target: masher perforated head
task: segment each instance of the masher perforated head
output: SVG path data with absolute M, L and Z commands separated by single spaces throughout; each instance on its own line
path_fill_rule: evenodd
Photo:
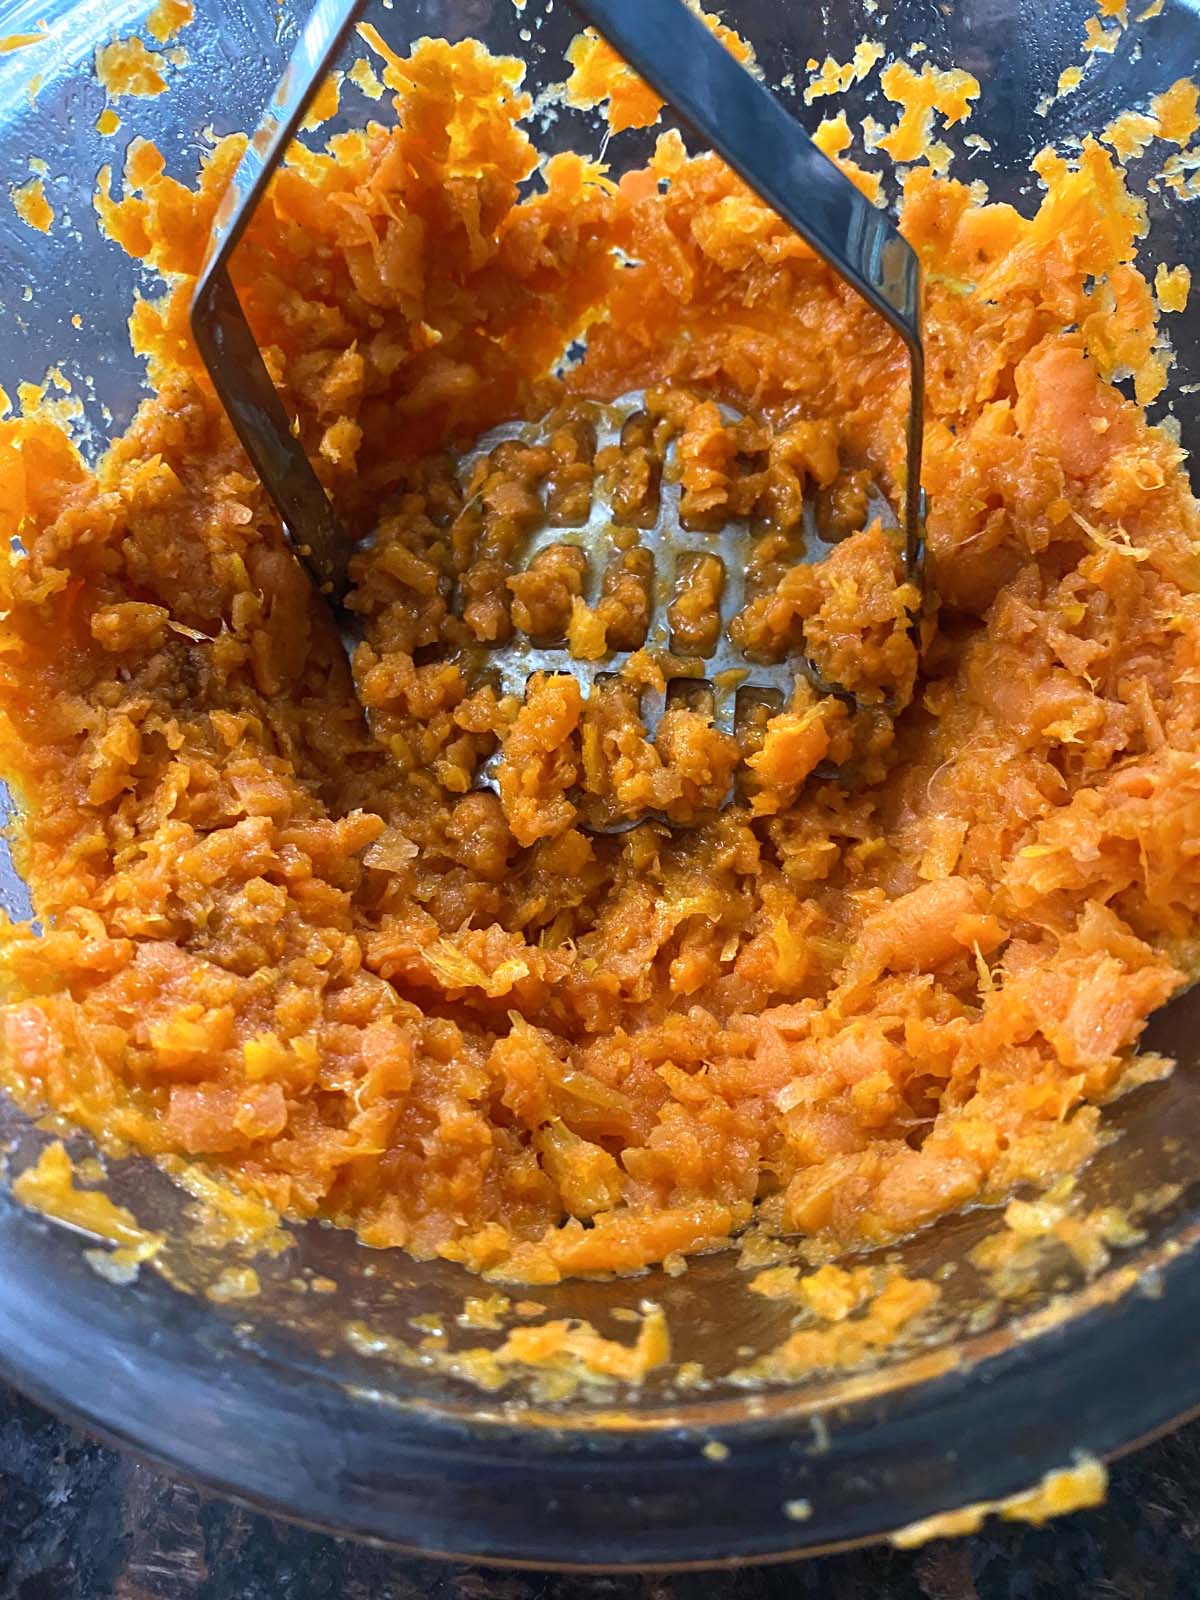
M 523 699 L 534 674 L 567 674 L 577 679 L 585 698 L 618 684 L 636 696 L 642 728 L 652 740 L 668 707 L 680 703 L 709 716 L 717 730 L 738 737 L 752 717 L 774 714 L 791 701 L 799 678 L 857 711 L 863 708 L 853 690 L 825 681 L 807 654 L 766 644 L 754 628 L 755 609 L 769 606 L 780 574 L 802 563 L 817 564 L 831 556 L 842 538 L 876 520 L 900 536 L 893 510 L 865 470 L 844 474 L 823 493 L 806 493 L 802 515 L 783 532 L 750 514 L 706 513 L 684 489 L 678 439 L 670 418 L 639 389 L 610 404 L 573 400 L 538 423 L 509 423 L 492 430 L 459 462 L 458 477 L 467 498 L 458 526 L 472 543 L 450 605 L 479 643 L 463 656 L 469 678 Z M 723 405 L 720 423 L 752 453 L 764 429 Z M 658 813 L 592 823 L 591 832 L 622 831 Z M 478 783 L 499 791 L 500 751 L 481 767 Z M 652 663 L 662 683 L 647 685 L 634 660 Z M 837 769 L 821 768 L 819 776 L 838 777 Z M 731 781 L 722 805 L 735 797 Z

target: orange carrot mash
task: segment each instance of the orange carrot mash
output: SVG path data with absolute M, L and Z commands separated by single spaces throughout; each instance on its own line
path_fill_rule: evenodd
M 111 42 L 98 48 L 96 54 L 96 77 L 110 97 L 153 97 L 166 91 L 167 85 L 164 75 L 164 58 L 157 52 L 147 49 L 141 40 L 135 36 Z
M 0 1058 L 6 1086 L 31 1110 L 51 1106 L 106 1142 L 210 1169 L 290 1215 L 332 1217 L 365 1240 L 531 1282 L 643 1266 L 720 1244 L 757 1214 L 826 1257 L 897 1238 L 955 1208 L 1074 1170 L 1097 1147 L 1102 1103 L 1157 1062 L 1130 1065 L 1143 1022 L 1191 973 L 1200 891 L 1200 526 L 1177 444 L 1111 383 L 1129 369 L 1144 404 L 1166 381 L 1154 296 L 1136 261 L 1145 215 L 1102 145 L 1038 159 L 1046 195 L 1029 219 L 923 167 L 907 176 L 902 225 L 926 266 L 930 604 L 919 672 L 892 537 L 864 513 L 863 474 L 898 500 L 908 370 L 899 342 L 721 163 L 664 134 L 648 168 L 620 178 L 571 153 L 536 166 L 519 63 L 429 40 L 382 67 L 398 115 L 290 157 L 239 249 L 236 283 L 287 408 L 344 520 L 364 538 L 350 603 L 365 632 L 352 670 L 208 384 L 187 331 L 187 307 L 214 211 L 244 141 L 224 140 L 189 190 L 144 141 L 130 146 L 120 199 L 106 173 L 95 202 L 108 233 L 168 281 L 131 319 L 155 392 L 92 472 L 54 420 L 36 412 L 0 425 L 0 502 L 19 549 L 4 541 L 0 759 L 22 806 L 15 840 L 40 923 L 3 930 Z M 541 616 L 569 625 L 578 655 L 637 637 L 639 511 L 670 438 L 695 527 L 738 510 L 763 530 L 756 589 L 739 623 L 748 648 L 809 651 L 867 702 L 860 716 L 803 688 L 740 748 L 689 707 L 646 742 L 630 684 L 585 703 L 571 678 L 543 678 L 522 701 L 498 695 L 473 669 L 489 643 Z M 611 584 L 582 612 L 569 557 L 523 575 L 519 544 L 551 501 L 568 521 L 604 472 L 625 501 Z M 648 416 L 607 462 L 590 456 L 586 406 L 646 387 Z M 549 445 L 502 448 L 464 484 L 454 462 L 492 424 L 557 409 Z M 968 110 L 971 84 L 925 74 L 893 137 Z M 801 505 L 824 493 L 845 538 L 822 568 L 795 561 Z M 631 815 L 650 804 L 694 825 L 597 836 L 582 826 L 591 800 Z M 679 616 L 702 639 L 711 598 L 700 570 Z M 499 795 L 472 788 L 480 762 L 501 747 Z M 815 775 L 854 754 L 857 783 Z M 631 676 L 652 685 L 662 664 L 643 652 Z M 736 770 L 738 802 L 711 813 Z M 572 340 L 584 358 L 553 376 Z
M 12 200 L 14 208 L 23 222 L 43 233 L 48 232 L 55 218 L 55 212 L 45 193 L 44 180 L 39 176 L 35 176 L 22 185 L 12 190 Z

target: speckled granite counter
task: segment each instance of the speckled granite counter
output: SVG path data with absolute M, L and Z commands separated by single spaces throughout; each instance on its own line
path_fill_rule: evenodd
M 811 1596 L 826 1600 L 1154 1600 L 1193 1600 L 1200 1592 L 1200 1421 L 1121 1461 L 1113 1470 L 1108 1505 L 1041 1530 L 1000 1524 L 969 1540 L 933 1543 L 910 1554 L 880 1548 L 778 1567 L 640 1578 L 526 1574 L 407 1558 L 311 1533 L 198 1493 L 87 1439 L 11 1392 L 0 1388 L 0 1600 L 320 1600 L 413 1600 L 430 1595 L 457 1600 L 685 1600 L 697 1596 L 750 1600 Z

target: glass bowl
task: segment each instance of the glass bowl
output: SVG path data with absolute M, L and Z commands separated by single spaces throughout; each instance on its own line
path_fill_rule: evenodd
M 944 1282 L 938 1326 L 870 1371 L 749 1389 L 734 1370 L 787 1336 L 789 1308 L 746 1293 L 735 1251 L 693 1260 L 687 1273 L 532 1290 L 551 1316 L 580 1317 L 628 1341 L 628 1306 L 647 1299 L 664 1307 L 674 1336 L 673 1362 L 643 1381 L 552 1400 L 518 1387 L 488 1394 L 433 1359 L 387 1359 L 420 1327 L 444 1326 L 453 1345 L 488 1342 L 455 1323 L 465 1296 L 481 1290 L 463 1269 L 362 1248 L 349 1235 L 315 1224 L 297 1228 L 285 1254 L 256 1261 L 262 1292 L 230 1304 L 202 1292 L 238 1255 L 198 1241 L 186 1226 L 187 1197 L 147 1161 L 110 1162 L 110 1192 L 171 1238 L 158 1271 L 121 1286 L 95 1272 L 85 1238 L 0 1197 L 0 1370 L 10 1381 L 98 1433 L 243 1500 L 335 1531 L 479 1560 L 616 1568 L 773 1558 L 895 1533 L 925 1519 L 1016 1494 L 1078 1459 L 1115 1453 L 1200 1403 L 1193 1330 L 1200 1312 L 1200 1096 L 1200 994 L 1191 992 L 1155 1019 L 1144 1044 L 1179 1058 L 1175 1076 L 1132 1093 L 1109 1114 L 1113 1138 L 1080 1179 L 1086 1205 L 1141 1203 L 1141 1236 L 1087 1283 L 1066 1254 L 1046 1256 L 1019 1301 L 996 1301 L 966 1257 L 999 1223 L 983 1209 L 944 1222 L 891 1253 L 909 1271 Z M 6 196 L 40 158 L 58 221 L 47 236 L 32 231 L 0 200 L 0 380 L 11 390 L 56 364 L 84 403 L 83 441 L 92 452 L 127 421 L 143 392 L 125 323 L 142 271 L 98 234 L 90 202 L 96 173 L 134 132 L 155 138 L 175 175 L 191 178 L 211 135 L 253 126 L 297 34 L 294 10 L 246 0 L 207 3 L 180 41 L 190 56 L 159 99 L 121 101 L 118 137 L 96 133 L 103 96 L 89 70 L 94 47 L 143 24 L 145 4 L 8 0 L 0 5 L 0 37 L 47 28 L 46 41 L 0 55 L 0 178 Z M 1186 74 L 1200 56 L 1200 15 L 1179 0 L 1127 28 L 1115 53 L 1096 55 L 1076 92 L 1039 108 L 1078 53 L 1091 0 L 1045 6 L 1029 0 L 851 0 L 823 9 L 738 0 L 726 18 L 753 41 L 766 75 L 811 127 L 834 103 L 801 101 L 809 58 L 846 58 L 864 34 L 901 56 L 921 42 L 935 65 L 967 67 L 985 86 L 967 130 L 992 146 L 959 155 L 958 174 L 985 179 L 993 197 L 1031 206 L 1030 158 L 1047 141 L 1061 146 Z M 557 81 L 576 22 L 563 5 L 487 0 L 426 0 L 369 14 L 390 43 L 471 35 L 527 59 L 534 88 Z M 1189 388 L 1200 378 L 1200 317 L 1173 318 L 1177 360 L 1166 404 L 1188 443 L 1200 424 Z M 1195 256 L 1195 214 L 1152 195 L 1147 260 L 1172 263 Z M 544 144 L 599 150 L 596 120 L 566 111 L 548 123 Z M 12 1172 L 24 1166 L 47 1135 L 3 1109 Z M 645 160 L 656 131 L 624 134 L 606 153 L 618 165 Z M 30 910 L 6 851 L 0 864 L 0 901 L 15 916 Z M 873 94 L 860 86 L 843 101 L 854 118 L 872 109 Z M 370 106 L 347 93 L 343 119 L 366 116 Z M 704 1381 L 684 1383 L 681 1363 L 703 1363 Z

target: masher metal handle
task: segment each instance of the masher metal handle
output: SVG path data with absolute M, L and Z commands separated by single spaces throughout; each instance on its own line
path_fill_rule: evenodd
M 230 278 L 229 260 L 265 190 L 357 17 L 362 0 L 317 0 L 290 56 L 285 71 L 221 199 L 214 220 L 209 254 L 198 279 L 190 311 L 191 330 L 215 389 L 256 472 L 280 514 L 287 537 L 320 589 L 337 601 L 344 595 L 352 544 L 288 418 Z
M 904 496 L 905 565 L 910 578 L 919 578 L 922 555 L 923 498 L 919 479 L 923 436 L 924 365 L 920 325 L 920 265 L 914 252 L 883 212 L 869 202 L 765 87 L 732 57 L 681 0 L 568 0 L 572 6 L 746 182 L 790 226 L 896 330 L 907 347 L 911 376 Z M 198 279 L 191 309 L 192 332 L 213 384 L 250 459 L 282 518 L 287 535 L 322 590 L 337 600 L 345 591 L 351 543 L 288 419 L 229 277 L 229 260 L 251 214 L 360 11 L 362 0 L 317 0 L 274 94 L 217 210 L 210 253 Z

